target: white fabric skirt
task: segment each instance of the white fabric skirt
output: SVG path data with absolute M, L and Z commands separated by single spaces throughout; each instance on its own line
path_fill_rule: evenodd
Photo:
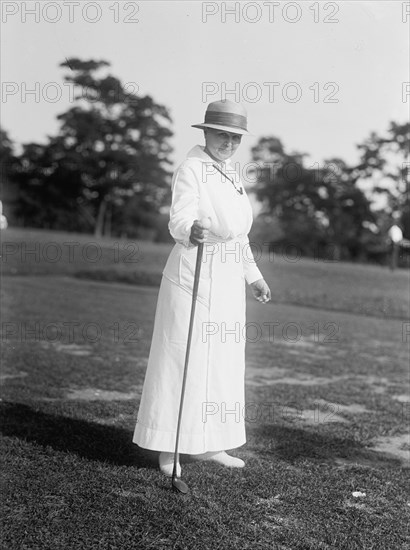
M 227 249 L 224 242 L 205 244 L 204 249 L 191 345 L 180 434 L 179 451 L 186 454 L 194 454 L 235 448 L 246 443 L 244 419 L 245 329 L 246 300 L 244 271 L 236 240 L 232 239 Z M 170 452 L 174 451 L 192 299 L 192 294 L 197 248 L 187 248 L 177 243 L 173 248 L 164 269 L 158 296 L 152 340 L 133 442 L 146 449 Z

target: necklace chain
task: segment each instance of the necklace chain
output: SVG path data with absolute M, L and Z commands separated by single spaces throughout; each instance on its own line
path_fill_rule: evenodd
M 241 187 L 238 189 L 233 180 L 229 177 L 214 163 L 213 162 L 213 167 L 221 173 L 226 178 L 231 182 L 238 194 L 239 193 L 241 196 L 243 193 L 243 188 Z

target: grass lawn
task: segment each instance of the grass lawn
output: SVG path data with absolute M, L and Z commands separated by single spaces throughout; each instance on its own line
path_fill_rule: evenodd
M 157 453 L 143 451 L 131 442 L 151 339 L 159 279 L 171 246 L 96 240 L 90 236 L 10 229 L 3 232 L 1 415 L 2 419 L 2 524 L 1 547 L 8 550 L 79 549 L 216 549 L 317 550 L 327 549 L 402 550 L 409 548 L 409 383 L 408 364 L 410 339 L 408 273 L 379 267 L 263 257 L 259 265 L 273 292 L 273 302 L 263 307 L 248 295 L 246 408 L 247 444 L 232 453 L 247 461 L 244 470 L 234 471 L 182 457 L 183 477 L 191 489 L 186 497 L 171 492 L 169 480 L 157 470 Z

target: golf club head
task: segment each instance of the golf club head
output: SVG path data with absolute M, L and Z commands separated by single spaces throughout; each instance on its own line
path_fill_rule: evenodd
M 172 487 L 175 492 L 178 492 L 184 494 L 188 494 L 189 490 L 188 486 L 179 478 L 174 478 L 173 476 L 172 481 Z

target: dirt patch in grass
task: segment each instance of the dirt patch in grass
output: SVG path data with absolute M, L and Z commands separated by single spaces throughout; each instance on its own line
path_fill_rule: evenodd
M 69 343 L 67 344 L 60 342 L 40 341 L 40 345 L 45 349 L 49 349 L 51 348 L 58 352 L 66 353 L 71 355 L 78 356 L 88 356 L 92 354 L 92 350 L 91 346 L 73 343 Z
M 410 434 L 401 434 L 401 435 L 381 437 L 376 439 L 374 443 L 370 448 L 370 449 L 383 454 L 391 455 L 402 460 L 405 467 L 410 467 Z
M 372 392 L 377 394 L 386 393 L 388 389 L 397 385 L 397 383 L 390 379 L 383 377 L 371 375 L 359 375 L 355 377 L 359 381 L 363 381 L 366 385 Z
M 332 403 L 323 399 L 318 399 L 314 401 L 317 406 L 321 406 L 325 410 L 330 407 L 336 407 L 338 412 L 343 412 L 352 414 L 369 413 L 373 412 L 360 404 L 354 403 L 353 404 L 345 405 L 338 403 Z
M 325 377 L 317 377 L 303 373 L 296 373 L 292 376 L 284 377 L 275 379 L 268 375 L 262 376 L 258 372 L 258 374 L 249 375 L 249 380 L 247 380 L 247 384 L 251 386 L 261 386 L 283 384 L 293 385 L 310 386 L 326 385 L 348 379 L 350 376 L 336 376 L 327 378 Z
M 0 382 L 4 381 L 9 379 L 24 378 L 28 376 L 28 374 L 27 372 L 19 371 L 21 372 L 13 373 L 6 373 L 0 374 Z
M 131 400 L 135 400 L 137 396 L 137 391 L 128 392 L 110 391 L 94 388 L 81 388 L 83 389 L 70 390 L 66 395 L 66 399 L 73 400 L 100 401 L 114 401 Z
M 337 407 L 333 403 L 331 408 L 324 409 L 317 406 L 313 409 L 305 409 L 288 407 L 284 408 L 282 417 L 285 421 L 287 418 L 293 422 L 299 421 L 306 425 L 317 426 L 320 422 L 321 424 L 330 423 L 348 423 L 348 420 L 344 417 L 337 414 Z
M 393 399 L 398 401 L 402 403 L 410 403 L 410 395 L 408 394 L 403 394 L 399 395 L 395 395 L 391 396 L 392 398 Z

